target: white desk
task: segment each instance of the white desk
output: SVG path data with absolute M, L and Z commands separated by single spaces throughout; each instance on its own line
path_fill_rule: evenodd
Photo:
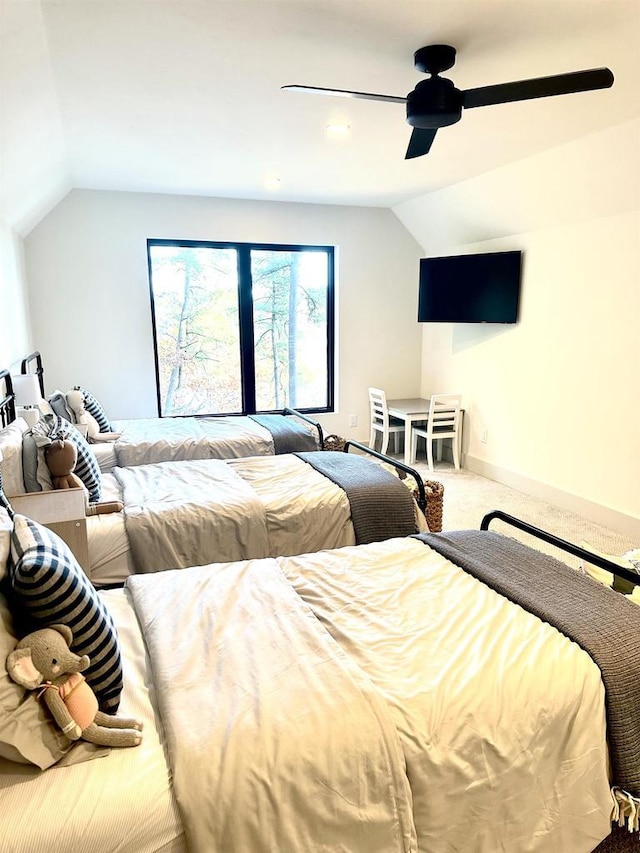
M 408 465 L 412 465 L 411 454 L 411 434 L 412 424 L 420 421 L 424 421 L 428 420 L 430 402 L 430 398 L 408 398 L 404 399 L 396 399 L 388 400 L 387 404 L 389 415 L 397 418 L 403 420 L 405 424 L 404 445 L 404 462 Z M 462 425 L 463 413 L 461 410 L 461 421 L 457 439 L 460 451 L 462 444 Z
M 389 415 L 404 421 L 405 425 L 404 444 L 404 461 L 406 465 L 411 465 L 411 431 L 413 422 L 426 421 L 428 418 L 430 402 L 429 398 L 407 398 L 405 399 L 396 399 L 388 400 L 387 404 Z

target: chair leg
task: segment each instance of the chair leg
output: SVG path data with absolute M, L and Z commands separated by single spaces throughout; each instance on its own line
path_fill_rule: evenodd
M 429 438 L 426 439 L 427 451 L 427 458 L 429 471 L 432 475 L 434 473 L 433 454 L 433 440 Z
M 460 451 L 458 439 L 457 434 L 452 440 L 452 449 L 455 469 L 458 470 L 460 467 Z
M 411 443 L 410 462 L 411 465 L 415 464 L 417 457 L 417 449 L 418 435 L 412 431 L 411 434 L 411 440 L 410 438 Z
M 388 446 L 389 440 L 389 433 L 387 432 L 383 432 L 382 435 L 382 443 L 380 452 L 383 454 L 386 454 Z
M 396 453 L 400 453 L 400 432 L 396 431 L 394 434 L 394 445 L 395 451 Z

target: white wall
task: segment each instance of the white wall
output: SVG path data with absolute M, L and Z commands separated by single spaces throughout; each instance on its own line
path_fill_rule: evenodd
M 391 396 L 414 396 L 420 387 L 421 330 L 416 320 L 419 247 L 390 210 L 127 193 L 73 190 L 25 239 L 25 254 L 34 343 L 43 354 L 47 391 L 82 384 L 94 391 L 112 418 L 157 415 L 146 249 L 147 237 L 333 245 L 337 246 L 338 383 L 336 403 L 338 414 L 321 418 L 326 430 L 361 439 L 368 438 L 368 385 L 383 386 Z M 358 414 L 358 430 L 347 427 L 349 414 Z
M 0 136 L 0 217 L 22 236 L 70 190 L 71 182 L 66 156 L 66 145 L 50 63 L 48 41 L 40 2 L 1 2 L 0 7 L 2 70 L 0 77 L 0 99 L 2 118 L 2 132 Z
M 0 368 L 19 369 L 19 361 L 32 349 L 26 298 L 26 287 L 22 235 L 68 192 L 70 184 L 65 158 L 65 144 L 50 65 L 48 47 L 41 6 L 39 2 L 2 2 L 0 6 L 2 69 L 0 76 L 0 96 L 2 131 L 0 135 L 0 304 L 2 332 L 0 336 Z
M 0 220 L 0 245 L 1 319 L 2 333 L 0 337 L 0 369 L 10 369 L 12 373 L 19 372 L 19 361 L 31 351 L 31 339 L 26 297 L 24 266 L 23 242 L 10 226 Z
M 640 313 L 640 122 L 636 120 L 401 205 L 394 210 L 428 254 L 515 249 L 525 251 L 520 320 L 516 326 L 475 326 L 440 324 L 424 325 L 422 392 L 461 390 L 467 412 L 464 442 L 469 467 L 555 500 L 584 513 L 604 508 L 598 519 L 640 534 L 640 455 L 638 451 L 640 400 L 637 369 Z M 487 443 L 479 441 L 486 428 Z

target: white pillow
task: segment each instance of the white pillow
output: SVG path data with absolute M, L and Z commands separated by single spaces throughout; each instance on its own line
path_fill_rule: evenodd
M 53 416 L 54 412 L 48 400 L 42 398 L 38 404 L 38 408 L 40 411 L 41 417 L 48 414 Z
M 2 458 L 2 473 L 4 481 L 4 489 L 6 496 L 10 498 L 15 495 L 26 493 L 23 474 L 22 452 L 23 436 L 30 428 L 23 418 L 19 417 L 0 431 L 0 458 Z

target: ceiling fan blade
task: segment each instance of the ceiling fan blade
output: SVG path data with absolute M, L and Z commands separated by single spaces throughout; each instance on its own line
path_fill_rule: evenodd
M 280 87 L 284 90 L 306 93 L 320 94 L 344 97 L 355 98 L 396 103 L 406 103 L 406 97 L 399 97 L 387 95 L 326 88 L 293 84 Z
M 612 87 L 614 79 L 612 72 L 607 68 L 594 69 L 495 85 L 466 90 L 462 92 L 462 104 L 464 108 L 469 108 L 580 92 Z
M 429 151 L 436 135 L 437 129 L 430 129 L 414 128 L 412 132 L 406 154 L 404 159 L 412 159 L 427 154 Z

